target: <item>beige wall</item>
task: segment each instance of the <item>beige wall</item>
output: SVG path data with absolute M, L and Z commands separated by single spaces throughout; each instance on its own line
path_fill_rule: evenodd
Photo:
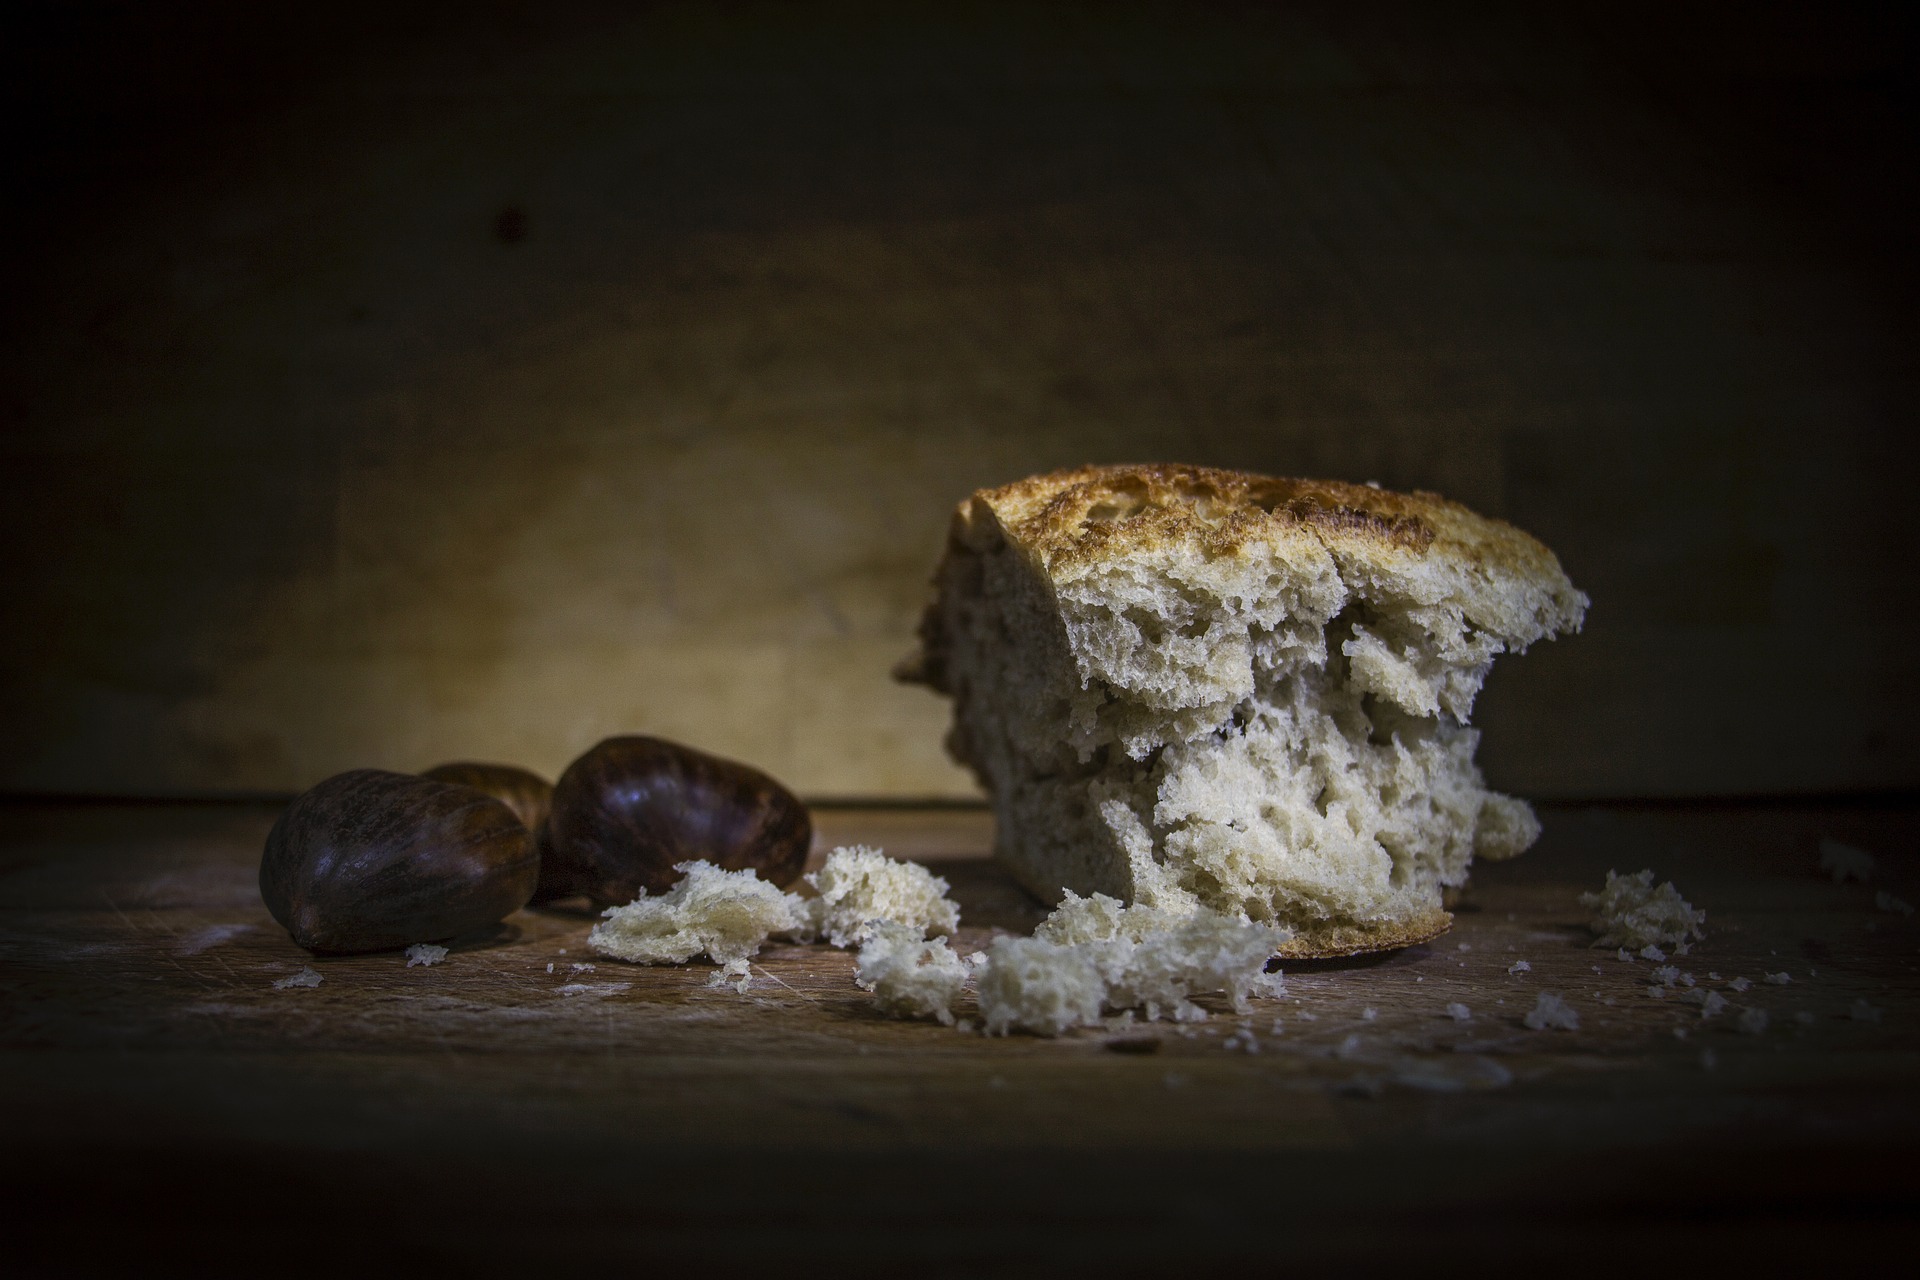
M 1915 785 L 1920 759 L 1903 728 L 1920 708 L 1906 642 L 1911 462 L 1894 429 L 1911 414 L 1915 331 L 1874 218 L 1763 172 L 1770 136 L 1674 100 L 1630 54 L 1577 24 L 1534 35 L 1355 30 L 1334 20 L 1135 12 L 1127 23 L 989 11 L 954 20 L 849 17 L 714 24 L 675 8 L 635 18 L 403 43 L 359 40 L 234 104 L 173 125 L 161 162 L 92 178 L 49 198 L 33 273 L 9 306 L 14 425 L 0 448 L 14 604 L 0 633 L 5 789 L 157 792 L 296 788 L 355 764 L 416 769 L 456 755 L 515 760 L 552 773 L 602 734 L 645 729 L 757 761 L 812 796 L 968 795 L 971 783 L 942 756 L 943 704 L 886 678 L 910 639 L 950 505 L 971 488 L 1078 461 L 1170 459 L 1435 488 L 1542 535 L 1595 600 L 1588 632 L 1497 669 L 1482 709 L 1495 779 L 1536 795 L 1687 794 Z M 1764 86 L 1813 76 L 1786 42 L 1744 71 Z M 1874 67 L 1871 41 L 1840 44 L 1833 75 Z M 498 234 L 507 208 L 524 216 L 523 240 Z

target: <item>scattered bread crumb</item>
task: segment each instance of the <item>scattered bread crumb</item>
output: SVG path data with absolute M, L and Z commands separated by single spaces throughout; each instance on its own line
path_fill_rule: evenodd
M 1617 952 L 1617 957 L 1619 961 L 1631 963 L 1637 958 L 1632 953 L 1624 947 L 1620 947 Z
M 438 964 L 445 960 L 449 952 L 446 946 L 428 943 L 418 943 L 408 946 L 405 951 L 406 967 L 429 966 Z
M 1445 1007 L 1444 1011 L 1447 1016 L 1457 1022 L 1468 1022 L 1472 1020 L 1473 1014 L 1468 1006 L 1460 1002 L 1450 1002 Z
M 1682 998 L 1701 1005 L 1701 1019 L 1716 1017 L 1728 1007 L 1728 1003 L 1721 994 L 1701 988 L 1687 992 Z
M 919 928 L 922 938 L 931 934 L 951 935 L 958 929 L 958 906 L 946 896 L 949 883 L 920 864 L 890 857 L 878 849 L 858 845 L 833 849 L 820 869 L 804 877 L 819 896 L 805 901 L 808 924 L 836 948 L 854 946 L 864 939 L 872 922 L 884 919 Z
M 1835 884 L 1851 879 L 1865 883 L 1874 874 L 1876 860 L 1874 855 L 1862 849 L 1828 838 L 1823 838 L 1819 846 L 1819 865 L 1822 870 L 1830 873 Z
M 989 1034 L 1005 1034 L 1014 1028 L 1049 1036 L 1096 1021 L 1105 1009 L 1139 1009 L 1149 1021 L 1168 1015 L 1178 1021 L 1201 1021 L 1207 1014 L 1189 998 L 1201 992 L 1224 991 L 1239 1012 L 1251 994 L 1276 995 L 1284 991 L 1284 978 L 1264 973 L 1264 965 L 1288 932 L 1201 909 L 1181 917 L 1144 905 L 1127 907 L 1104 894 L 1083 898 L 1069 892 L 1061 906 L 1027 938 L 996 938 L 978 975 L 978 996 Z
M 1667 959 L 1667 954 L 1656 946 L 1650 944 L 1639 951 L 1640 958 L 1656 962 L 1661 962 Z
M 1596 912 L 1590 926 L 1597 935 L 1596 946 L 1617 945 L 1640 948 L 1648 959 L 1662 959 L 1666 957 L 1647 954 L 1647 949 L 1661 946 L 1684 947 L 1690 938 L 1703 939 L 1706 913 L 1687 904 L 1670 881 L 1654 887 L 1654 872 L 1649 869 L 1625 876 L 1610 870 L 1601 892 L 1580 894 L 1580 902 Z
M 599 997 L 611 996 L 630 989 L 633 984 L 626 982 L 599 982 L 597 983 L 570 983 L 556 989 L 557 994 L 564 997 L 588 996 Z
M 725 871 L 704 860 L 677 864 L 683 878 L 662 896 L 642 896 L 626 906 L 610 908 L 588 936 L 587 943 L 602 955 L 641 964 L 683 963 L 702 953 L 722 968 L 711 979 L 711 985 L 729 984 L 744 993 L 749 979 L 748 961 L 773 933 L 794 931 L 804 927 L 798 900 L 749 870 Z
M 288 977 L 276 981 L 272 984 L 276 989 L 311 988 L 321 985 L 323 977 L 319 972 L 310 967 L 303 967 L 300 971 Z
M 1550 992 L 1543 992 L 1538 995 L 1534 1008 L 1526 1014 L 1523 1020 L 1525 1026 L 1536 1031 L 1554 1028 L 1572 1031 L 1579 1029 L 1580 1021 L 1578 1013 L 1558 995 Z
M 569 971 L 573 973 L 594 972 L 596 968 L 595 964 L 574 962 L 569 965 Z
M 1378 1010 L 1373 1007 L 1364 1007 L 1361 1013 L 1361 1017 L 1363 1021 L 1371 1022 L 1377 1019 L 1378 1015 Z
M 1737 1019 L 1737 1028 L 1743 1033 L 1751 1035 L 1762 1035 L 1766 1030 L 1770 1021 L 1768 1013 L 1764 1010 L 1750 1007 L 1742 1010 Z
M 1911 917 L 1915 910 L 1913 905 L 1883 890 L 1875 893 L 1875 905 L 1879 910 Z
M 1792 980 L 1789 973 L 1783 972 L 1765 974 L 1764 981 L 1769 984 L 1778 985 L 1788 985 Z
M 922 926 L 893 920 L 872 920 L 865 925 L 865 939 L 857 955 L 856 983 L 874 992 L 879 1010 L 895 1017 L 934 1018 L 949 1026 L 956 1022 L 952 1007 L 960 996 L 969 970 L 944 937 L 925 941 Z
M 1223 1048 L 1228 1051 L 1243 1051 L 1249 1054 L 1258 1054 L 1260 1050 L 1259 1042 L 1250 1028 L 1242 1028 L 1223 1042 Z
M 1277 1017 L 1273 1019 L 1270 1029 L 1270 1034 L 1275 1035 L 1280 1035 L 1284 1033 L 1284 1022 L 1282 1018 Z
M 555 972 L 555 965 L 553 962 L 549 962 L 546 966 L 546 972 L 550 974 Z
M 1727 984 L 1730 989 L 1737 993 L 1745 993 L 1751 989 L 1752 983 L 1743 976 L 1737 976 Z
M 1521 959 L 1515 961 L 1507 970 L 1508 974 L 1516 976 L 1520 974 L 1530 972 L 1532 967 L 1527 960 Z

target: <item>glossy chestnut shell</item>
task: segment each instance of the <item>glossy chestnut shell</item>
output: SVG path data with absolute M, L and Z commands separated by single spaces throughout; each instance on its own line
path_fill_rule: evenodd
M 514 765 L 471 761 L 458 761 L 438 765 L 423 772 L 421 777 L 473 788 L 492 796 L 508 805 L 537 840 L 551 806 L 553 784 L 529 770 Z
M 811 841 L 811 818 L 805 806 L 785 787 L 757 769 L 661 739 L 634 735 L 607 738 L 570 764 L 556 784 L 542 850 L 539 900 L 584 894 L 601 906 L 626 904 L 645 892 L 663 893 L 681 878 L 672 868 L 679 862 L 702 859 L 729 870 L 751 869 L 778 886 L 790 886 L 802 873 Z
M 528 901 L 538 880 L 539 859 L 534 837 L 506 803 L 475 789 L 421 777 L 361 768 L 330 777 L 296 799 L 280 817 L 267 837 L 260 872 L 260 891 L 270 912 L 301 946 L 317 952 L 364 952 L 451 937 L 496 923 Z

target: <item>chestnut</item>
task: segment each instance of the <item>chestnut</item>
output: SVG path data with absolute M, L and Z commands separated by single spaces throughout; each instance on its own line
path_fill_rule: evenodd
M 458 761 L 438 765 L 421 773 L 425 778 L 474 788 L 494 797 L 508 805 L 537 840 L 550 808 L 554 788 L 552 784 L 537 774 L 515 765 L 469 761 Z
M 633 735 L 605 739 L 569 765 L 556 784 L 541 853 L 539 900 L 584 894 L 598 906 L 623 905 L 646 893 L 662 893 L 679 880 L 674 864 L 699 858 L 727 870 L 750 869 L 782 888 L 795 883 L 803 869 L 812 838 L 810 814 L 798 798 L 771 777 L 749 766 L 657 738 Z
M 356 952 L 389 949 L 456 935 L 496 923 L 528 902 L 538 880 L 539 856 L 533 835 L 507 804 L 474 788 L 369 768 L 331 776 L 294 800 L 275 823 L 266 840 L 260 872 L 260 891 L 271 914 L 301 946 L 316 952 Z

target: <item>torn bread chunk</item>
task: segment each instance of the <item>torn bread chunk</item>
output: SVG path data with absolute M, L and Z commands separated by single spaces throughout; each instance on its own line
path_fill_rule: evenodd
M 749 870 L 726 871 L 704 860 L 676 864 L 683 878 L 663 895 L 641 897 L 626 906 L 609 908 L 586 939 L 598 954 L 641 964 L 680 964 L 702 954 L 721 967 L 713 976 L 712 985 L 732 984 L 740 992 L 746 989 L 750 960 L 772 934 L 796 931 L 806 926 L 798 900 Z
M 1488 790 L 1475 764 L 1470 708 L 1495 656 L 1580 627 L 1587 603 L 1546 548 L 1522 532 L 1435 496 L 1170 465 L 1079 468 L 976 493 L 957 509 L 918 650 L 896 673 L 954 698 L 949 749 L 993 795 L 997 854 L 1027 888 L 1047 901 L 1096 893 L 1182 915 L 1202 908 L 1292 929 L 1285 955 L 1337 955 L 1402 946 L 1440 935 L 1450 924 L 1441 893 L 1465 882 L 1472 857 L 1509 858 L 1534 842 L 1539 825 L 1525 802 Z
M 1706 911 L 1693 908 L 1669 881 L 1654 887 L 1654 871 L 1647 869 L 1628 876 L 1609 870 L 1602 891 L 1581 893 L 1580 903 L 1595 912 L 1589 926 L 1596 935 L 1593 947 L 1620 946 L 1638 948 L 1647 959 L 1664 960 L 1661 945 L 1675 948 L 1677 954 L 1686 954 L 1692 940 L 1703 940 Z
M 1190 998 L 1203 993 L 1225 993 L 1235 1010 L 1245 1012 L 1249 996 L 1277 994 L 1285 989 L 1282 976 L 1263 972 L 1265 965 L 1287 936 L 1284 929 L 1233 918 L 1202 908 L 1179 915 L 1146 905 L 1127 906 L 1104 894 L 1082 899 L 1069 891 L 1063 904 L 1027 938 L 1000 938 L 991 945 L 977 978 L 978 1000 L 990 1035 L 1020 1030 L 1055 1036 L 1075 1026 L 1094 1025 L 1106 1011 L 1140 1011 L 1149 1021 L 1168 1016 L 1178 1021 L 1202 1021 L 1208 1014 Z
M 863 846 L 834 848 L 821 868 L 804 878 L 819 896 L 806 901 L 805 908 L 812 931 L 839 948 L 862 942 L 874 921 L 887 920 L 914 927 L 918 937 L 956 932 L 959 918 L 957 905 L 947 896 L 948 882 L 918 863 L 891 858 L 879 850 Z
M 857 958 L 856 983 L 874 992 L 879 1010 L 892 1016 L 910 1018 L 934 1018 L 951 1027 L 956 1022 L 952 1010 L 969 975 L 967 965 L 942 936 L 928 942 L 921 927 L 892 920 L 874 920 L 868 926 Z

